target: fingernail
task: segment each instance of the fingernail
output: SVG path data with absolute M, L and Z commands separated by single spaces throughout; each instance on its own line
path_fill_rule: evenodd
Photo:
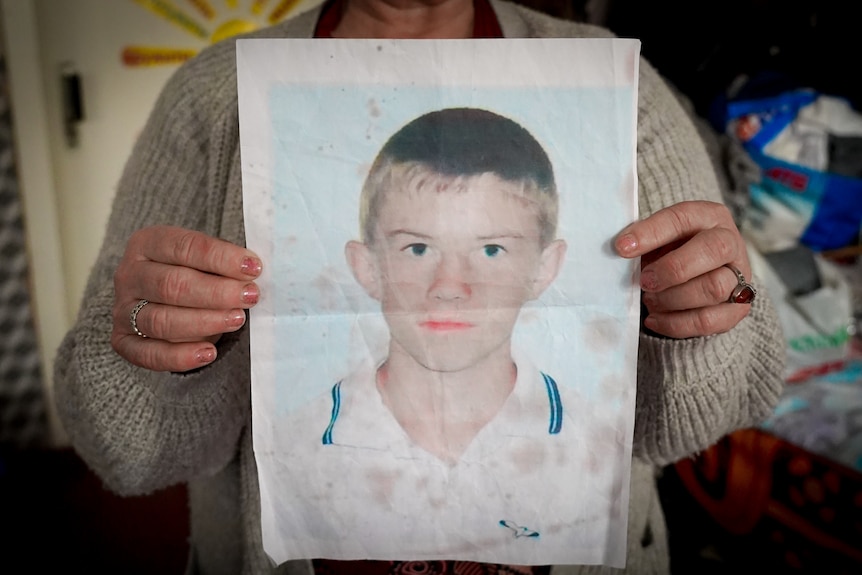
M 235 310 L 231 312 L 230 311 L 226 319 L 226 325 L 229 327 L 239 327 L 243 325 L 245 321 L 246 316 L 244 311 L 240 310 Z
M 243 288 L 242 297 L 242 302 L 249 304 L 256 304 L 259 297 L 259 293 L 256 284 L 248 284 Z
M 242 262 L 241 267 L 243 273 L 247 275 L 253 276 L 257 276 L 261 272 L 262 268 L 262 263 L 259 259 L 251 257 L 245 257 Z
M 195 354 L 195 358 L 201 365 L 210 363 L 214 360 L 216 356 L 216 352 L 214 348 L 205 348 L 198 350 Z
M 640 282 L 641 288 L 647 290 L 654 290 L 658 287 L 658 283 L 656 275 L 653 271 L 645 271 L 641 273 Z
M 624 234 L 618 238 L 616 244 L 620 254 L 627 254 L 632 252 L 637 249 L 638 245 L 637 239 L 631 234 Z

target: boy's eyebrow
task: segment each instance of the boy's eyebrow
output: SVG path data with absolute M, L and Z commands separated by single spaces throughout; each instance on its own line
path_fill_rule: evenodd
M 433 236 L 414 231 L 399 228 L 394 230 L 388 231 L 383 234 L 386 238 L 393 237 L 399 235 L 408 235 L 424 239 L 433 239 Z
M 523 239 L 526 237 L 524 234 L 516 232 L 504 232 L 495 234 L 482 236 L 477 236 L 477 239 L 482 240 L 488 240 L 505 238 L 516 239 Z
M 523 239 L 527 236 L 521 233 L 512 231 L 501 231 L 503 232 L 487 235 L 476 236 L 476 239 L 482 241 L 505 238 L 516 239 Z M 384 237 L 390 238 L 400 235 L 407 235 L 423 239 L 433 239 L 434 236 L 415 231 L 408 230 L 399 228 L 394 230 L 388 231 L 384 233 Z

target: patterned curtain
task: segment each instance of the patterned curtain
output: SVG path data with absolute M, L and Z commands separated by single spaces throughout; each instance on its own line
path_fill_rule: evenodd
M 18 191 L 5 59 L 0 54 L 0 448 L 19 448 L 40 446 L 46 444 L 48 433 L 45 402 L 41 381 L 40 358 L 29 295 L 28 259 L 26 249 L 21 200 Z

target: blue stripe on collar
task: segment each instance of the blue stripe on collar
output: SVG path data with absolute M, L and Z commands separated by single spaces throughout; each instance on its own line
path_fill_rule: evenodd
M 553 435 L 561 433 L 563 408 L 559 392 L 558 386 L 554 379 L 545 373 L 540 372 L 545 383 L 550 406 L 548 433 Z M 341 396 L 340 389 L 342 382 L 340 381 L 332 387 L 331 394 L 333 403 L 330 421 L 322 437 L 322 443 L 325 445 L 332 445 L 332 432 L 340 412 L 341 402 Z
M 333 403 L 330 422 L 325 431 L 322 438 L 322 443 L 325 445 L 332 445 L 332 432 L 340 411 L 341 397 L 340 391 L 341 381 L 340 381 L 334 385 L 331 392 Z
M 541 374 L 544 380 L 548 394 L 550 406 L 549 427 L 549 434 L 559 434 L 562 426 L 562 420 L 563 408 L 557 384 L 554 379 L 541 371 Z

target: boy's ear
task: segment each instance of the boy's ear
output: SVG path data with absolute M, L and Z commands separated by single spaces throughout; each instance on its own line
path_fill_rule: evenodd
M 567 245 L 565 241 L 560 238 L 551 242 L 542 252 L 538 272 L 533 282 L 531 298 L 536 300 L 556 278 L 563 264 L 567 249 Z
M 345 246 L 345 257 L 355 279 L 363 288 L 369 296 L 376 300 L 380 301 L 381 297 L 380 282 L 376 259 L 370 248 L 364 243 L 351 240 Z

